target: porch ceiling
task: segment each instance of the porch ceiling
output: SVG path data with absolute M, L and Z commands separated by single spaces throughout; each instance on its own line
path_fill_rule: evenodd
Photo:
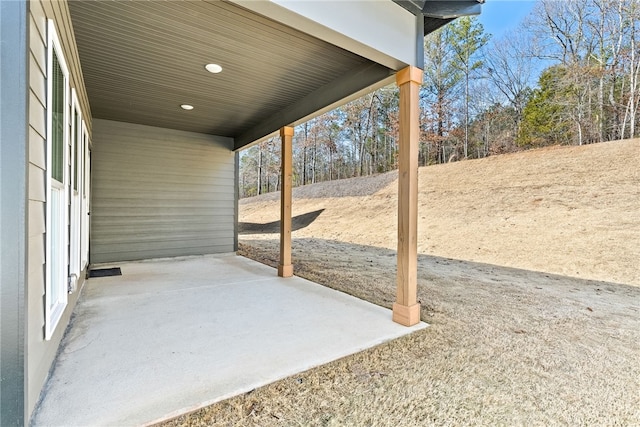
M 205 0 L 201 1 L 160 2 L 124 1 L 70 1 L 69 5 L 86 87 L 93 117 L 233 137 L 238 149 L 284 126 L 387 78 L 393 72 L 387 68 L 333 45 L 229 3 Z M 224 68 L 220 74 L 211 74 L 203 67 L 209 63 L 218 63 Z M 191 111 L 183 111 L 180 104 L 192 104 L 195 108 Z

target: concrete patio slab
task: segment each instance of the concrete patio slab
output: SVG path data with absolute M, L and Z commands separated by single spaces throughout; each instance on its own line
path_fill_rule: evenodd
M 234 254 L 121 263 L 122 276 L 93 278 L 87 282 L 33 420 L 33 425 L 54 426 L 142 425 L 154 423 L 216 402 L 426 327 L 424 323 L 408 328 L 391 322 L 391 311 L 297 277 L 285 279 L 277 277 L 274 269 Z

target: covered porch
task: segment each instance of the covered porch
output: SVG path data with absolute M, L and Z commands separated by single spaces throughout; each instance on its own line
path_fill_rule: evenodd
M 123 275 L 89 279 L 77 306 L 33 420 L 33 425 L 141 425 L 154 423 L 216 402 L 424 328 L 424 322 L 408 328 L 390 321 L 392 314 L 389 310 L 297 277 L 278 278 L 274 269 L 232 253 L 110 264 L 121 268 Z
M 162 407 L 164 414 L 190 407 L 179 397 L 191 394 L 181 384 L 192 383 L 208 392 L 214 387 L 201 366 L 212 366 L 219 384 L 224 384 L 221 366 L 252 366 L 237 355 L 252 354 L 266 370 L 249 374 L 257 381 L 219 391 L 219 399 L 392 337 L 383 331 L 409 332 L 388 319 L 410 326 L 420 322 L 416 291 L 416 216 L 419 88 L 422 79 L 424 35 L 464 14 L 479 13 L 481 0 L 402 0 L 336 2 L 263 0 L 135 1 L 22 0 L 2 3 L 2 70 L 14 78 L 2 82 L 9 96 L 2 98 L 2 172 L 2 300 L 0 425 L 55 424 L 142 423 L 117 409 L 135 406 L 137 414 L 148 414 L 145 408 Z M 275 272 L 212 256 L 237 251 L 239 150 L 281 134 L 282 142 L 282 214 L 280 276 L 294 275 L 290 244 L 292 149 L 295 126 L 373 90 L 396 82 L 399 87 L 399 111 L 398 292 L 392 315 L 382 310 L 379 323 L 367 320 L 353 302 L 325 301 L 324 292 L 294 277 L 285 282 Z M 90 265 L 114 262 L 123 267 L 124 277 L 89 280 L 76 310 Z M 201 270 L 185 261 L 128 264 L 132 260 L 195 256 L 207 261 Z M 362 343 L 347 333 L 344 339 L 316 330 L 320 324 L 326 332 L 374 330 Z M 255 353 L 273 343 L 303 363 L 295 364 L 280 353 Z M 178 402 L 176 409 L 146 400 L 163 394 Z M 321 359 L 324 347 L 342 349 Z M 340 316 L 332 311 L 334 306 L 348 309 Z M 234 363 L 215 358 L 229 353 Z M 235 378 L 245 371 L 230 371 L 228 378 Z M 41 396 L 45 396 L 39 412 L 33 415 Z M 283 358 L 282 371 L 273 364 Z M 176 371 L 177 378 L 161 376 Z M 303 341 L 322 336 L 324 341 Z

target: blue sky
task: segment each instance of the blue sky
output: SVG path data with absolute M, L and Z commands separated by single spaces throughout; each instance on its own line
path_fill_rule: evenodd
M 531 0 L 486 0 L 486 2 L 482 7 L 482 13 L 479 17 L 479 20 L 483 25 L 486 32 L 491 34 L 496 38 L 500 36 L 505 30 L 515 27 L 532 9 L 536 2 Z

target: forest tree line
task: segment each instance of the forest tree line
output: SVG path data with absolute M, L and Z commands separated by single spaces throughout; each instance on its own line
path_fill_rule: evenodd
M 514 30 L 496 39 L 487 33 L 476 17 L 461 17 L 424 38 L 425 72 L 420 94 L 420 141 L 419 162 L 421 166 L 462 160 L 552 145 L 580 145 L 636 137 L 640 103 L 640 39 L 639 34 L 640 2 L 635 0 L 539 0 L 532 11 Z M 389 85 L 296 127 L 293 145 L 294 186 L 390 171 L 397 167 L 398 109 L 398 88 Z M 280 141 L 276 138 L 257 144 L 240 155 L 240 198 L 280 190 Z

